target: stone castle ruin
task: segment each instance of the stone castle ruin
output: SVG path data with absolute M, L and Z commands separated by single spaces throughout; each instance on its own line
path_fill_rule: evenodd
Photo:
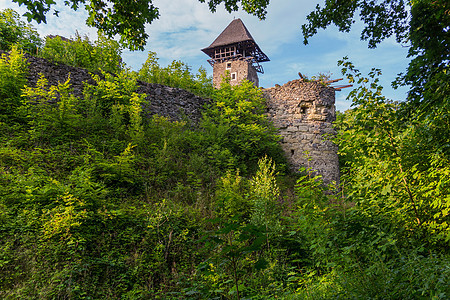
M 335 88 L 324 85 L 318 82 L 308 82 L 302 79 L 297 79 L 280 86 L 269 88 L 263 90 L 267 105 L 267 114 L 279 132 L 282 138 L 281 144 L 291 168 L 296 172 L 301 166 L 310 167 L 322 176 L 326 183 L 339 182 L 339 170 L 337 152 L 337 146 L 326 137 L 335 135 L 332 123 L 335 119 Z M 235 86 L 244 80 L 252 81 L 257 87 L 259 82 L 257 73 L 263 73 L 263 69 L 260 63 L 270 61 L 256 43 L 245 26 L 240 19 L 235 19 L 210 46 L 201 50 L 210 56 L 209 61 L 213 67 L 213 80 L 216 87 L 220 86 L 223 76 L 230 76 L 230 83 Z M 201 117 L 203 105 L 209 101 L 182 89 L 138 81 L 137 88 L 137 93 L 145 93 L 149 104 L 144 107 L 144 111 L 148 116 L 156 114 L 167 117 L 172 120 L 181 120 L 181 116 L 187 116 L 195 124 Z M 49 80 L 49 85 L 56 85 L 60 82 L 65 82 L 70 74 L 72 90 L 75 96 L 82 97 L 83 82 L 94 83 L 88 71 L 83 69 L 54 63 L 41 58 L 26 55 L 29 66 L 28 84 L 34 87 L 41 73 Z M 0 51 L 0 55 L 5 52 Z
M 302 79 L 297 79 L 280 86 L 264 89 L 264 96 L 267 100 L 268 115 L 282 137 L 281 145 L 291 168 L 295 171 L 303 167 L 311 168 L 321 175 L 326 183 L 334 182 L 339 183 L 339 168 L 337 152 L 337 146 L 329 140 L 335 133 L 332 124 L 336 117 L 335 108 L 335 89 L 318 82 L 308 82 Z M 215 87 L 220 87 L 221 80 L 229 75 L 231 85 L 237 85 L 244 80 L 249 80 L 259 87 L 259 81 L 257 73 L 263 73 L 263 67 L 259 64 L 270 60 L 261 50 L 241 20 L 235 18 L 214 41 L 209 47 L 201 50 L 211 58 L 207 61 L 213 66 L 213 82 Z
M 311 168 L 323 177 L 324 182 L 329 183 L 334 182 L 339 183 L 339 167 L 337 151 L 337 146 L 330 140 L 335 134 L 332 122 L 336 120 L 335 105 L 335 93 L 334 88 L 325 86 L 318 82 L 307 82 L 299 78 L 283 85 L 270 88 L 264 90 L 264 95 L 267 101 L 268 114 L 282 137 L 281 145 L 291 168 L 295 171 L 302 167 Z

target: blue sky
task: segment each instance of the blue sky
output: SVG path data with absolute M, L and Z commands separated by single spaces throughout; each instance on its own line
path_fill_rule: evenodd
M 373 67 L 382 69 L 383 73 L 381 83 L 384 87 L 384 93 L 389 99 L 405 100 L 407 88 L 394 90 L 389 86 L 399 72 L 405 72 L 408 62 L 406 57 L 408 49 L 398 44 L 392 39 L 385 40 L 375 49 L 368 49 L 367 43 L 358 39 L 363 25 L 356 23 L 350 33 L 340 33 L 334 26 L 320 32 L 310 40 L 308 45 L 302 44 L 301 25 L 305 23 L 307 14 L 324 1 L 296 0 L 272 0 L 269 6 L 266 20 L 262 21 L 241 11 L 229 14 L 220 6 L 215 14 L 209 11 L 207 5 L 195 0 L 154 0 L 153 4 L 160 9 L 160 18 L 147 26 L 146 31 L 150 36 L 145 51 L 123 51 L 123 57 L 126 64 L 134 70 L 138 70 L 146 60 L 148 51 L 154 51 L 158 54 L 160 65 L 165 66 L 174 60 L 180 60 L 191 66 L 194 72 L 202 65 L 212 76 L 212 69 L 207 62 L 207 57 L 200 49 L 209 46 L 213 41 L 234 18 L 241 18 L 259 46 L 268 56 L 271 61 L 262 64 L 266 73 L 260 75 L 260 86 L 269 87 L 298 78 L 298 71 L 310 77 L 322 73 L 331 73 L 333 79 L 342 77 L 336 62 L 346 56 L 364 73 L 368 72 Z M 47 17 L 47 24 L 32 23 L 42 37 L 51 34 L 56 34 L 68 37 L 74 36 L 76 29 L 82 35 L 87 35 L 92 39 L 96 39 L 96 30 L 85 25 L 87 14 L 84 10 L 73 11 L 62 5 L 62 1 L 55 1 L 59 4 L 55 8 L 61 11 L 58 18 L 50 14 Z M 336 108 L 343 111 L 351 105 L 346 99 L 349 88 L 336 93 Z M 26 11 L 11 1 L 0 0 L 0 9 L 12 8 L 22 14 Z M 341 80 L 340 84 L 347 83 Z

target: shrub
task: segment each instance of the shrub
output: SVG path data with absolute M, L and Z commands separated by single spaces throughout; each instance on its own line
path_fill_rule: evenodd
M 32 54 L 36 54 L 38 50 L 42 45 L 42 41 L 39 36 L 36 30 L 30 25 L 20 20 L 19 14 L 15 11 L 11 9 L 5 9 L 0 12 L 0 50 L 10 51 L 13 47 L 13 45 L 17 45 L 19 49 Z
M 39 54 L 43 58 L 58 62 L 72 66 L 85 68 L 91 71 L 98 71 L 100 70 L 108 72 L 119 72 L 123 67 L 121 56 L 121 49 L 119 45 L 116 41 L 106 38 L 100 31 L 98 34 L 98 38 L 93 44 L 86 35 L 83 39 L 77 31 L 74 39 L 64 39 L 59 36 L 48 36 L 42 49 Z
M 17 109 L 21 104 L 22 101 L 21 96 L 21 91 L 25 84 L 26 84 L 27 64 L 22 51 L 16 46 L 12 46 L 10 54 L 2 54 L 0 60 L 0 123 L 5 122 L 10 124 L 16 122 L 21 118 Z
M 158 63 L 158 59 L 155 52 L 149 52 L 148 57 L 138 73 L 138 79 L 150 83 L 156 83 L 168 86 L 185 89 L 199 96 L 207 98 L 214 96 L 214 90 L 212 82 L 212 78 L 207 76 L 206 70 L 202 67 L 198 70 L 198 74 L 192 74 L 189 66 L 181 61 L 174 61 L 168 66 L 164 68 L 160 67 Z
M 212 101 L 208 105 L 203 115 L 203 118 L 200 126 L 207 136 L 211 145 L 207 151 L 210 149 L 220 153 L 225 149 L 231 153 L 238 164 L 233 167 L 239 168 L 244 175 L 249 171 L 246 166 L 251 165 L 256 166 L 257 161 L 262 157 L 266 155 L 274 159 L 281 170 L 284 165 L 282 152 L 278 142 L 280 138 L 277 134 L 276 130 L 267 118 L 265 114 L 265 100 L 262 96 L 262 91 L 258 88 L 248 81 L 244 81 L 241 85 L 233 86 L 226 82 L 223 83 L 220 89 L 216 91 Z

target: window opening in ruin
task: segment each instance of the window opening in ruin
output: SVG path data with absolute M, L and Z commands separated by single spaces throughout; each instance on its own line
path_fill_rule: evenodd
M 227 62 L 229 63 L 226 63 L 226 70 L 230 70 L 231 68 L 231 64 L 232 66 L 231 62 Z
M 307 111 L 307 107 L 301 107 L 300 110 L 302 114 L 306 114 L 308 110 Z
M 295 151 L 293 150 L 295 149 L 291 149 L 291 156 L 293 156 Z
M 232 73 L 231 74 L 231 80 L 236 80 L 236 72 Z

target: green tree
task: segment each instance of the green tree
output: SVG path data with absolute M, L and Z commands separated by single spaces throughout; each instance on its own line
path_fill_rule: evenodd
M 200 126 L 207 134 L 208 141 L 204 141 L 209 145 L 206 151 L 210 152 L 212 157 L 215 157 L 218 162 L 223 161 L 220 158 L 225 151 L 233 155 L 238 161 L 240 170 L 244 173 L 249 171 L 245 169 L 249 162 L 255 163 L 266 154 L 274 159 L 277 164 L 282 165 L 283 161 L 278 142 L 279 140 L 275 127 L 270 122 L 265 115 L 265 100 L 262 96 L 262 90 L 254 86 L 252 82 L 247 81 L 243 81 L 241 85 L 235 86 L 231 86 L 229 82 L 224 81 L 220 89 L 215 92 L 214 99 L 208 105 L 204 113 Z
M 407 85 L 411 86 L 408 96 L 408 101 L 404 106 L 405 118 L 414 119 L 421 128 L 423 133 L 430 137 L 423 149 L 431 149 L 445 153 L 447 158 L 450 158 L 450 147 L 448 134 L 442 134 L 442 132 L 449 132 L 450 128 L 450 35 L 449 27 L 450 21 L 450 2 L 442 0 L 434 1 L 423 0 L 414 2 L 411 10 L 410 33 L 409 33 L 411 45 L 408 55 L 412 59 L 405 74 L 398 78 L 396 84 Z
M 197 74 L 193 74 L 190 67 L 186 63 L 179 61 L 173 61 L 169 66 L 165 67 L 159 66 L 156 52 L 149 51 L 147 59 L 138 72 L 138 79 L 150 83 L 156 83 L 168 86 L 180 88 L 187 90 L 195 94 L 205 98 L 211 98 L 215 91 L 213 87 L 212 78 L 207 75 L 206 70 L 202 67 L 200 67 Z
M 364 78 L 358 70 L 349 62 L 340 62 L 344 65 L 343 72 L 351 82 L 356 82 L 359 86 L 348 95 L 354 109 L 345 116 L 339 135 L 340 152 L 345 161 L 344 171 L 351 196 L 366 209 L 374 209 L 390 217 L 394 224 L 425 240 L 442 242 L 448 240 L 448 185 L 447 166 L 450 156 L 449 132 L 450 128 L 450 49 L 450 34 L 448 25 L 450 24 L 450 3 L 446 1 L 418 0 L 407 2 L 400 0 L 371 1 L 363 0 L 346 2 L 327 0 L 323 8 L 319 6 L 308 17 L 309 23 L 302 26 L 305 43 L 321 28 L 325 28 L 333 23 L 342 31 L 349 31 L 356 18 L 355 14 L 359 11 L 359 17 L 365 25 L 360 38 L 368 41 L 369 47 L 373 48 L 384 39 L 394 35 L 399 43 L 409 42 L 409 55 L 411 61 L 404 75 L 400 75 L 393 85 L 410 85 L 407 101 L 400 103 L 389 101 L 382 96 L 382 87 L 377 83 L 381 70 L 373 70 L 368 78 Z
M 86 21 L 87 25 L 94 27 L 104 32 L 110 38 L 120 34 L 120 42 L 125 46 L 132 50 L 138 49 L 143 50 L 146 40 L 148 36 L 145 32 L 145 24 L 148 24 L 159 17 L 159 11 L 150 1 L 146 0 L 129 1 L 115 0 L 94 0 L 90 1 L 82 0 L 68 0 L 63 3 L 76 11 L 83 3 L 89 14 L 88 18 Z M 20 5 L 25 5 L 28 11 L 24 14 L 28 19 L 28 21 L 34 20 L 39 23 L 43 22 L 46 23 L 46 15 L 56 3 L 54 0 L 12 0 Z M 58 15 L 58 11 L 54 10 L 54 14 Z
M 21 104 L 21 96 L 22 90 L 26 82 L 26 76 L 28 72 L 27 67 L 27 63 L 24 58 L 23 52 L 17 49 L 17 46 L 13 46 L 9 55 L 5 54 L 2 54 L 0 60 L 0 80 L 2 84 L 0 86 L 0 124 L 5 123 L 12 123 L 21 119 L 17 113 L 17 109 Z
M 361 21 L 367 25 L 361 32 L 361 40 L 368 40 L 369 48 L 375 48 L 381 41 L 394 35 L 398 42 L 405 42 L 408 36 L 408 5 L 402 0 L 384 0 L 380 1 L 368 0 L 344 1 L 330 0 L 326 0 L 324 6 L 316 5 L 316 10 L 312 12 L 307 16 L 308 24 L 301 25 L 304 38 L 304 43 L 307 44 L 309 38 L 315 35 L 320 28 L 324 29 L 333 24 L 337 26 L 340 31 L 349 32 L 352 26 L 355 22 L 355 15 L 358 11 Z
M 42 40 L 40 39 L 39 35 L 35 29 L 30 25 L 20 20 L 20 17 L 18 13 L 11 9 L 7 9 L 0 11 L 0 49 L 3 50 L 10 51 L 13 45 L 17 44 L 19 48 L 27 52 L 32 53 L 36 53 L 38 49 L 42 44 Z
M 279 188 L 276 181 L 276 167 L 273 161 L 270 158 L 264 157 L 258 161 L 258 169 L 255 175 L 250 182 L 250 198 L 253 206 L 250 223 L 256 226 L 263 227 L 265 230 L 267 248 L 269 249 L 271 238 L 280 234 L 282 230 L 280 219 L 281 204 L 278 200 L 280 195 Z
M 103 32 L 99 32 L 97 41 L 91 42 L 86 35 L 83 39 L 77 31 L 74 39 L 64 40 L 59 36 L 46 38 L 45 43 L 39 54 L 43 58 L 73 66 L 85 68 L 91 71 L 97 71 L 101 70 L 116 73 L 120 72 L 123 67 L 121 56 L 121 49 L 118 42 L 115 41 L 104 36 Z
M 338 123 L 338 141 L 340 154 L 345 162 L 343 166 L 343 180 L 348 184 L 344 188 L 349 198 L 359 205 L 364 213 L 370 212 L 388 216 L 398 233 L 408 234 L 419 240 L 442 244 L 450 239 L 448 226 L 450 201 L 449 194 L 448 159 L 443 152 L 437 151 L 437 147 L 423 142 L 423 140 L 431 141 L 435 138 L 429 134 L 428 124 L 416 124 L 416 122 L 405 122 L 399 115 L 401 104 L 386 99 L 382 94 L 382 88 L 378 83 L 379 70 L 374 69 L 366 79 L 350 62 L 341 61 L 346 75 L 350 81 L 355 83 L 359 86 L 348 95 L 353 102 L 353 109 L 340 116 Z
M 137 0 L 133 1 L 129 0 L 125 1 L 121 0 L 67 0 L 63 3 L 76 11 L 81 5 L 85 5 L 89 15 L 86 21 L 87 25 L 94 27 L 104 32 L 110 39 L 116 35 L 120 35 L 120 41 L 123 45 L 131 50 L 143 50 L 148 36 L 145 32 L 145 25 L 150 23 L 159 17 L 159 11 L 157 7 L 153 5 L 152 0 Z M 198 0 L 203 3 L 207 2 L 209 7 L 212 12 L 216 11 L 217 6 L 224 2 L 225 8 L 228 12 L 237 11 L 240 4 L 245 11 L 258 17 L 264 19 L 269 0 Z M 28 12 L 25 13 L 29 21 L 34 20 L 39 23 L 46 22 L 46 15 L 57 2 L 50 0 L 13 0 L 13 2 L 26 6 Z M 58 11 L 54 10 L 53 14 L 58 15 Z
M 324 29 L 334 23 L 341 31 L 348 32 L 355 21 L 357 11 L 361 20 L 365 25 L 361 34 L 361 40 L 368 40 L 369 48 L 375 48 L 378 43 L 392 36 L 400 43 L 409 43 L 409 56 L 411 61 L 404 75 L 399 76 L 393 86 L 406 85 L 411 86 L 408 95 L 408 102 L 404 110 L 407 118 L 417 118 L 422 122 L 429 122 L 436 133 L 450 128 L 450 118 L 448 113 L 450 106 L 450 49 L 450 33 L 449 29 L 450 19 L 450 2 L 443 0 L 417 0 L 406 2 L 402 0 L 391 0 L 375 1 L 371 0 L 343 1 L 327 0 L 323 8 L 317 5 L 316 10 L 309 14 L 307 18 L 309 23 L 302 26 L 305 45 L 320 27 Z M 446 142 L 442 139 L 442 135 L 436 134 L 434 138 L 443 150 L 450 154 L 450 149 Z

